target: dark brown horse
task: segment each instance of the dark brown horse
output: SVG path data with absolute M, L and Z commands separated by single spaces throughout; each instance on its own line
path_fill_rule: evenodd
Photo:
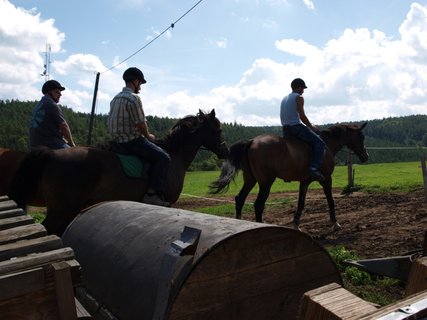
M 26 152 L 4 148 L 0 148 L 0 195 L 5 195 L 9 194 L 11 185 L 17 171 L 23 160 L 27 154 Z M 32 198 L 28 202 L 29 205 L 36 206 L 44 206 L 45 204 L 44 200 L 39 191 L 33 193 Z
M 308 145 L 296 139 L 290 138 L 285 138 L 275 135 L 260 135 L 249 141 L 239 141 L 231 146 L 228 159 L 224 162 L 220 178 L 211 184 L 211 193 L 217 193 L 227 190 L 229 183 L 233 181 L 239 170 L 243 171 L 244 184 L 238 195 L 235 197 L 236 217 L 240 220 L 245 199 L 257 182 L 259 186 L 259 192 L 254 205 L 257 222 L 262 222 L 262 216 L 265 204 L 270 192 L 271 187 L 277 177 L 282 179 L 286 182 L 295 181 L 300 181 L 298 203 L 293 222 L 295 227 L 299 229 L 300 219 L 305 203 L 306 194 L 309 186 L 312 181 L 307 172 L 312 159 L 311 151 Z M 351 125 L 335 125 L 319 133 L 327 145 L 321 170 L 325 180 L 321 182 L 329 207 L 330 219 L 336 230 L 341 228 L 336 218 L 334 200 L 332 194 L 332 175 L 334 168 L 334 156 L 345 145 L 351 150 L 364 162 L 368 160 L 368 154 L 364 145 L 364 137 L 362 130 L 366 123 L 361 126 Z
M 29 202 L 35 190 L 41 190 L 47 209 L 47 215 L 43 223 L 49 233 L 61 234 L 76 215 L 84 208 L 103 201 L 120 200 L 141 201 L 146 189 L 146 179 L 130 178 L 124 174 L 117 156 L 112 152 L 90 147 L 76 147 L 67 149 L 32 152 L 24 159 L 13 183 L 10 198 L 16 201 L 19 207 L 25 207 Z M 171 155 L 171 162 L 164 199 L 171 203 L 176 202 L 182 190 L 184 177 L 187 170 L 201 146 L 215 153 L 218 157 L 223 159 L 228 156 L 228 150 L 222 134 L 220 121 L 215 117 L 215 111 L 206 114 L 200 111 L 197 116 L 189 116 L 179 120 L 161 143 L 162 147 Z

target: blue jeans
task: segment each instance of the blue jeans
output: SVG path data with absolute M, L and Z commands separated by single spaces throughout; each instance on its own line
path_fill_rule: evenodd
M 48 143 L 43 144 L 45 145 L 30 146 L 30 148 L 31 150 L 40 148 L 46 148 L 54 150 L 70 148 L 70 144 L 69 146 L 65 141 L 61 140 L 57 141 L 53 141 Z
M 162 193 L 165 191 L 166 181 L 171 159 L 168 153 L 160 147 L 143 137 L 141 137 L 122 144 L 125 148 L 134 154 L 142 158 L 148 159 L 152 165 L 152 171 L 149 177 L 148 183 L 148 187 Z
M 321 137 L 309 128 L 301 123 L 297 125 L 289 126 L 283 126 L 282 128 L 284 137 L 290 136 L 295 137 L 304 141 L 312 147 L 313 151 L 313 158 L 311 166 L 312 169 L 320 169 L 323 159 L 325 148 L 325 144 Z

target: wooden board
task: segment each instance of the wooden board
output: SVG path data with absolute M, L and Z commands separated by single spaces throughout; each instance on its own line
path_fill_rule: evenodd
M 324 319 L 333 320 L 339 320 L 343 319 L 348 320 L 352 320 L 359 319 L 362 315 L 371 313 L 376 311 L 377 307 L 371 303 L 367 302 L 351 293 L 339 285 L 334 283 L 306 292 L 303 297 L 300 308 L 300 312 L 299 319 L 304 320 L 316 319 L 320 320 Z
M 80 265 L 74 258 L 74 251 L 70 248 L 64 248 L 61 239 L 54 235 L 48 235 L 44 227 L 40 224 L 35 223 L 33 218 L 28 215 L 6 196 L 0 196 L 0 318 L 5 319 L 64 320 L 93 319 L 81 305 L 76 303 L 73 286 L 81 283 L 80 270 Z

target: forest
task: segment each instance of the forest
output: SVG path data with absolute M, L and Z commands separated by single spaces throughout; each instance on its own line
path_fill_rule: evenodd
M 370 155 L 369 163 L 377 163 L 418 161 L 422 155 L 426 153 L 427 141 L 427 115 L 411 115 L 413 116 L 394 117 L 375 120 L 355 122 L 357 124 L 368 123 L 364 130 L 365 136 L 365 144 Z M 0 100 L 0 147 L 24 151 L 28 150 L 28 128 L 32 110 L 38 101 Z M 266 133 L 281 134 L 281 128 L 277 126 L 266 126 L 262 127 L 246 126 L 235 123 L 223 123 L 223 132 L 226 140 L 229 145 L 241 139 L 250 139 L 260 134 Z M 90 119 L 90 114 L 76 112 L 65 106 L 61 107 L 71 128 L 76 145 L 88 145 L 88 135 Z M 107 142 L 109 138 L 106 125 L 107 115 L 94 115 L 90 146 L 94 146 Z M 212 153 L 200 150 L 189 170 L 217 170 L 221 164 Z M 148 116 L 149 130 L 158 137 L 163 137 L 178 119 Z M 337 163 L 344 164 L 347 158 L 347 152 L 339 152 L 336 158 Z M 332 124 L 319 126 L 320 130 L 326 128 Z

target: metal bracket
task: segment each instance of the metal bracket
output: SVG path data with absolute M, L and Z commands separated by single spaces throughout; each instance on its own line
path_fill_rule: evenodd
M 164 256 L 161 265 L 159 277 L 159 282 L 157 294 L 155 311 L 152 320 L 164 320 L 170 307 L 170 303 L 174 300 L 182 284 L 191 270 L 193 265 L 194 255 L 196 252 L 202 230 L 186 226 L 181 234 L 181 239 L 173 241 Z

